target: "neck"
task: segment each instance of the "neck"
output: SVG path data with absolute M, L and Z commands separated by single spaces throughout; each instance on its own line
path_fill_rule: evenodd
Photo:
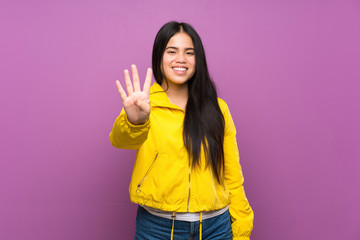
M 175 105 L 176 105 L 182 109 L 185 110 L 188 98 L 188 87 L 187 83 L 181 84 L 182 85 L 175 84 L 168 82 L 168 87 L 167 84 L 164 80 L 161 86 L 165 91 L 168 97 L 170 102 Z

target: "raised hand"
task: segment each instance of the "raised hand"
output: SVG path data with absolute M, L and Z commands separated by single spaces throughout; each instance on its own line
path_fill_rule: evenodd
M 139 125 L 145 123 L 149 117 L 151 108 L 150 105 L 149 95 L 152 76 L 152 69 L 148 68 L 144 85 L 142 92 L 140 86 L 140 82 L 138 72 L 136 67 L 137 66 L 133 65 L 131 66 L 133 82 L 132 84 L 129 73 L 127 69 L 124 72 L 125 82 L 127 91 L 127 95 L 122 87 L 119 81 L 117 79 L 116 84 L 117 88 L 122 100 L 123 107 L 127 115 L 129 122 L 135 125 Z

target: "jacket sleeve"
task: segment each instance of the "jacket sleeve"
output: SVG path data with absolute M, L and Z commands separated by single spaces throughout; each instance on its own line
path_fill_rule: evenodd
M 225 180 L 229 189 L 230 199 L 229 211 L 231 216 L 233 237 L 234 240 L 249 240 L 253 225 L 254 214 L 246 197 L 243 185 L 244 179 L 239 161 L 239 153 L 236 138 L 236 131 L 235 126 L 228 108 L 225 102 L 222 102 L 223 108 L 223 112 L 225 123 L 224 149 L 225 165 Z
M 150 127 L 150 120 L 148 119 L 144 124 L 140 125 L 134 125 L 129 122 L 126 113 L 122 108 L 120 115 L 116 119 L 109 137 L 111 143 L 115 148 L 132 149 L 137 150 L 147 138 Z

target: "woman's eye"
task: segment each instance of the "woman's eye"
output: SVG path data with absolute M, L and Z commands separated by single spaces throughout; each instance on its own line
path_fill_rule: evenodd
M 175 51 L 168 51 L 169 54 L 175 54 Z
M 188 52 L 185 54 L 190 55 L 192 55 L 190 56 L 194 55 L 194 52 Z

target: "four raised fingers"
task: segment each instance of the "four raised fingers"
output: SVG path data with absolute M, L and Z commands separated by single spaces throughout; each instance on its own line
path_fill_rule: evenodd
M 124 70 L 124 75 L 127 92 L 127 95 L 119 81 L 117 79 L 116 84 L 117 88 L 123 102 L 129 96 L 130 96 L 135 92 L 139 92 L 141 91 L 140 86 L 140 82 L 138 73 L 137 69 L 135 65 L 132 65 L 131 68 L 132 69 L 133 83 L 133 85 L 131 81 L 130 76 L 128 69 Z M 146 78 L 144 83 L 143 92 L 149 94 L 152 77 L 152 69 L 148 67 L 147 71 Z

